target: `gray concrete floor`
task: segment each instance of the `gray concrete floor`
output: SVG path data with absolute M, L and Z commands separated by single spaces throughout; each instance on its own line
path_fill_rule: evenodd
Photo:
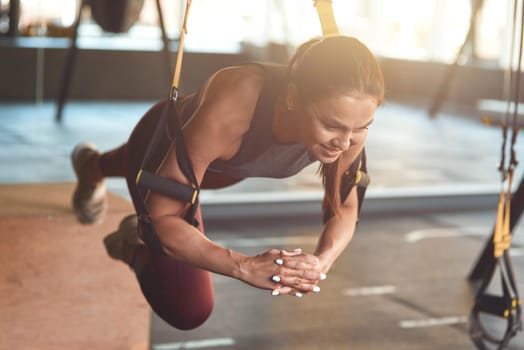
M 490 232 L 494 220 L 495 204 L 466 211 L 476 205 L 474 197 L 464 197 L 463 211 L 449 210 L 455 201 L 453 194 L 495 194 L 499 188 L 498 162 L 501 142 L 500 129 L 481 125 L 476 111 L 446 111 L 432 121 L 425 115 L 424 104 L 390 102 L 378 111 L 367 144 L 370 171 L 372 183 L 368 193 L 369 200 L 394 203 L 388 210 L 363 211 L 363 217 L 355 239 L 323 283 L 321 293 L 298 299 L 290 297 L 271 297 L 268 293 L 247 287 L 239 282 L 215 275 L 217 304 L 215 313 L 203 327 L 191 332 L 180 332 L 167 327 L 152 314 L 151 343 L 154 349 L 361 349 L 472 349 L 467 332 L 467 315 L 471 306 L 471 291 L 465 279 Z M 64 123 L 59 125 L 54 122 L 54 103 L 4 103 L 0 104 L 0 160 L 2 164 L 0 183 L 68 182 L 75 179 L 69 163 L 69 152 L 78 141 L 93 141 L 103 150 L 115 147 L 125 140 L 136 122 L 152 103 L 146 102 L 71 102 L 66 106 Z M 223 220 L 207 222 L 209 236 L 228 246 L 250 253 L 256 253 L 272 247 L 312 249 L 320 228 L 318 221 L 297 220 L 290 214 L 280 220 L 227 222 Z M 224 190 L 204 193 L 201 201 L 222 206 L 229 201 L 241 203 L 247 199 L 274 202 L 288 198 L 318 200 L 322 191 L 314 166 L 294 177 L 284 180 L 253 179 Z M 522 233 L 517 232 L 513 253 L 521 291 L 523 278 Z M 111 191 L 127 197 L 124 181 L 115 179 L 108 182 Z M 440 207 L 421 206 L 421 201 L 441 195 Z M 453 324 L 429 327 L 427 319 L 451 320 Z M 380 295 L 356 295 L 371 287 L 382 287 Z M 402 197 L 410 203 L 396 216 L 392 215 Z M 511 349 L 524 348 L 521 335 L 512 342 Z M 519 156 L 524 158 L 524 143 L 521 138 L 516 146 Z M 517 179 L 522 178 L 522 165 L 517 170 Z M 416 234 L 424 239 L 409 242 Z
M 468 332 L 468 319 L 474 294 L 466 278 L 487 238 L 493 221 L 493 211 L 470 212 L 432 212 L 419 215 L 363 215 L 358 231 L 349 248 L 338 260 L 321 286 L 321 293 L 308 294 L 301 298 L 286 296 L 273 297 L 267 292 L 247 287 L 240 282 L 220 276 L 214 276 L 216 298 L 215 311 L 206 324 L 191 332 L 175 330 L 153 315 L 151 341 L 153 350 L 202 348 L 207 349 L 281 349 L 332 350 L 414 349 L 473 349 Z M 293 249 L 299 247 L 306 251 L 312 251 L 321 226 L 313 221 L 289 219 L 280 221 L 269 221 L 214 222 L 205 224 L 210 237 L 233 249 L 249 254 L 256 254 L 271 248 Z M 520 289 L 524 288 L 524 256 L 522 252 L 522 224 L 514 244 L 513 261 L 517 269 Z M 510 349 L 524 349 L 524 333 L 512 340 Z M 493 322 L 491 327 L 498 327 L 504 323 Z

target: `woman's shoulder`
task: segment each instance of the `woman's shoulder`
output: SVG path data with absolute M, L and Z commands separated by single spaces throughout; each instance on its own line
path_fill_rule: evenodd
M 263 73 L 257 67 L 247 66 L 236 66 L 220 69 L 210 78 L 204 86 L 196 109 L 187 125 L 185 130 L 190 141 L 192 137 L 199 142 L 192 150 L 195 155 L 200 152 L 198 157 L 217 159 L 227 159 L 236 154 L 244 136 L 249 130 L 253 116 L 263 85 Z M 200 142 L 206 140 L 205 144 Z
M 223 68 L 217 71 L 210 79 L 222 79 L 234 83 L 243 82 L 249 84 L 249 83 L 258 85 L 262 83 L 266 80 L 278 79 L 279 80 L 285 78 L 287 70 L 285 65 L 273 63 L 264 63 L 253 62 L 245 64 Z
M 242 93 L 242 95 L 249 94 L 259 94 L 264 81 L 264 68 L 257 64 L 243 64 L 245 65 L 231 66 L 220 69 L 212 75 L 206 84 L 205 90 L 216 90 L 216 92 L 221 92 L 225 94 L 229 92 L 234 92 L 235 94 Z
M 279 64 L 250 62 L 250 63 L 222 68 L 215 72 L 207 81 L 204 85 L 200 95 L 204 98 L 216 98 L 214 97 L 225 98 L 230 97 L 247 101 L 257 101 L 262 92 L 265 85 L 271 90 L 273 86 L 278 87 L 287 80 L 287 70 L 286 66 Z
M 239 122 L 242 124 L 249 124 L 251 118 L 262 90 L 264 83 L 264 69 L 256 65 L 243 65 L 223 68 L 218 71 L 208 80 L 203 89 L 200 101 L 200 109 L 209 112 L 209 117 L 213 119 L 214 123 L 223 123 L 227 124 Z

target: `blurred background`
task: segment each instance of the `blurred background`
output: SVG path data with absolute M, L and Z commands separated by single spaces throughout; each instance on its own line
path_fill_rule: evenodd
M 333 5 L 337 22 L 342 33 L 358 37 L 383 59 L 391 96 L 405 95 L 428 96 L 434 89 L 427 79 L 440 77 L 441 66 L 454 62 L 468 32 L 474 2 L 467 0 L 401 0 L 397 1 L 371 0 L 335 1 Z M 243 54 L 248 48 L 268 48 L 255 57 L 282 60 L 297 44 L 320 34 L 320 26 L 311 0 L 254 0 L 249 2 L 238 0 L 198 0 L 192 6 L 187 42 L 188 50 L 203 53 Z M 34 73 L 38 67 L 35 55 L 26 61 L 12 60 L 8 48 L 21 52 L 39 48 L 53 51 L 43 55 L 46 60 L 43 69 L 60 66 L 62 57 L 59 52 L 68 47 L 68 41 L 60 39 L 71 35 L 72 27 L 80 7 L 81 0 L 56 1 L 48 0 L 1 0 L 0 33 L 2 37 L 2 75 L 4 83 L 11 73 Z M 99 50 L 101 56 L 111 52 L 111 57 L 119 57 L 116 50 L 134 51 L 128 60 L 114 59 L 120 65 L 145 53 L 162 49 L 161 35 L 156 0 L 121 1 L 129 23 L 121 28 L 125 33 L 105 33 L 91 14 L 93 6 L 86 6 L 82 12 L 78 38 L 80 49 Z M 470 61 L 478 74 L 490 76 L 508 66 L 512 9 L 512 2 L 507 0 L 485 0 L 477 16 L 471 48 L 465 52 L 463 62 Z M 182 18 L 184 5 L 182 1 L 160 0 L 167 32 L 175 49 Z M 501 97 L 495 91 L 500 90 L 496 80 L 464 87 L 470 93 L 463 92 L 451 98 L 470 103 L 471 96 L 487 97 L 489 88 L 493 97 Z M 1 99 L 20 99 L 34 97 L 35 89 L 26 89 L 25 94 L 18 93 L 2 84 Z M 57 88 L 47 80 L 57 81 L 56 76 L 45 71 L 41 94 L 43 98 L 52 98 Z M 72 96 L 82 98 L 112 98 L 108 91 L 72 91 Z M 391 75 L 402 66 L 402 82 Z M 156 97 L 151 89 L 135 97 Z M 131 68 L 126 76 L 131 82 L 134 76 Z M 153 65 L 149 65 L 148 72 L 155 74 Z M 6 42 L 5 38 L 16 38 L 19 40 Z M 104 64 L 111 71 L 111 62 Z M 17 64 L 14 72 L 13 61 L 24 65 Z M 128 86 L 122 80 L 122 87 Z
M 339 1 L 334 0 L 333 5 L 337 22 L 342 33 L 356 36 L 368 44 L 376 54 L 385 57 L 419 61 L 452 62 L 468 30 L 468 20 L 472 10 L 471 0 L 401 0 L 397 1 L 371 0 Z M 311 1 L 297 0 L 253 0 L 249 2 L 238 0 L 213 1 L 209 0 L 194 1 L 191 12 L 189 44 L 202 50 L 226 48 L 239 51 L 243 43 L 295 45 L 319 34 L 319 24 Z M 51 0 L 1 0 L 2 11 L 0 33 L 4 36 L 17 29 L 20 36 L 57 36 L 50 30 L 49 25 L 65 27 L 72 26 L 80 6 L 81 0 L 71 0 L 58 2 Z M 485 0 L 478 24 L 474 56 L 496 67 L 504 67 L 508 60 L 509 33 L 511 20 L 512 2 L 507 0 Z M 150 42 L 160 37 L 156 4 L 156 0 L 145 0 L 133 26 L 125 36 L 135 42 L 136 48 L 148 49 L 156 47 Z M 165 16 L 165 24 L 170 38 L 177 38 L 183 13 L 183 1 L 160 0 Z M 89 11 L 85 11 L 81 28 L 82 37 L 98 38 L 104 34 L 90 17 Z M 10 22 L 9 9 L 12 2 L 20 7 L 17 25 Z

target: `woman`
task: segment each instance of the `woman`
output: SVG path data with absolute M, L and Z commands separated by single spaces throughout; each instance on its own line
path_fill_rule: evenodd
M 319 292 L 319 283 L 351 240 L 357 222 L 359 202 L 353 179 L 362 158 L 366 137 L 376 109 L 383 102 L 384 84 L 380 68 L 372 54 L 363 44 L 354 38 L 339 36 L 309 41 L 300 47 L 287 67 L 271 65 L 250 64 L 222 69 L 215 73 L 198 92 L 180 99 L 177 105 L 189 158 L 195 175 L 202 188 L 220 188 L 252 176 L 281 178 L 293 175 L 314 161 L 319 161 L 325 190 L 324 209 L 325 226 L 314 253 L 273 249 L 256 256 L 248 256 L 218 245 L 203 235 L 203 224 L 196 227 L 182 219 L 189 205 L 162 194 L 150 191 L 146 201 L 162 252 L 157 251 L 143 244 L 145 226 L 133 216 L 125 218 L 117 231 L 105 239 L 106 248 L 111 256 L 128 264 L 135 272 L 143 292 L 155 312 L 174 327 L 185 329 L 197 328 L 208 318 L 214 305 L 210 271 L 232 277 L 258 288 L 271 290 L 273 295 L 291 294 L 300 297 L 307 292 Z M 127 143 L 115 150 L 102 154 L 89 144 L 77 145 L 71 157 L 79 181 L 72 200 L 80 222 L 91 223 L 101 219 L 106 206 L 104 176 L 125 176 L 136 208 L 139 199 L 135 178 L 153 131 L 165 102 L 153 106 L 137 125 Z M 174 142 L 168 142 L 161 152 L 156 152 L 153 162 L 158 175 L 190 185 L 177 163 Z M 199 209 L 196 218 L 202 223 Z M 169 135 L 174 133 L 170 125 Z

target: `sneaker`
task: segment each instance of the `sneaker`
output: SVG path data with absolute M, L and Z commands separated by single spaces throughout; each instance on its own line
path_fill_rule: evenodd
M 93 182 L 89 167 L 89 161 L 95 156 L 100 155 L 100 153 L 93 144 L 87 143 L 83 143 L 76 146 L 72 152 L 71 157 L 72 165 L 77 178 L 77 185 L 74 192 L 72 201 L 74 210 L 78 220 L 84 224 L 93 224 L 101 221 L 107 209 L 107 197 L 105 183 L 103 180 L 98 182 Z
M 120 260 L 130 265 L 131 265 L 137 246 L 143 244 L 137 233 L 138 222 L 136 214 L 132 214 L 123 219 L 120 224 L 118 230 L 106 236 L 103 241 L 107 252 L 110 257 L 116 260 Z

